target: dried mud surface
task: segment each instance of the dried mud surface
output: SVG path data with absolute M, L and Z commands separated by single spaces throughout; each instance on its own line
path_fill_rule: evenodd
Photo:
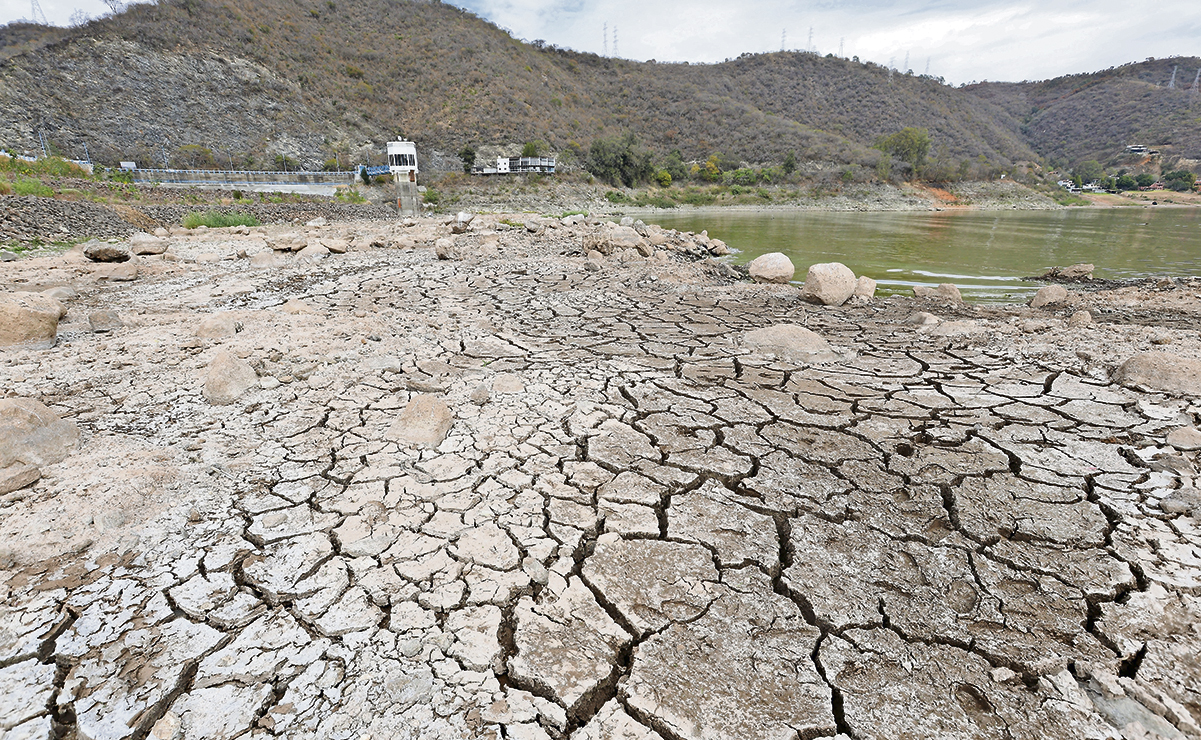
M 0 353 L 4 395 L 37 398 L 80 429 L 79 447 L 31 486 L 0 496 L 0 738 L 769 738 L 1201 738 L 1201 539 L 1196 452 L 1168 447 L 1166 435 L 1201 420 L 1199 399 L 1121 387 L 1110 378 L 1126 357 L 1151 349 L 1199 359 L 1197 283 L 1084 295 L 1096 323 L 1067 328 L 1068 311 L 940 306 L 899 298 L 828 309 L 801 303 L 797 287 L 744 284 L 711 259 L 695 260 L 674 234 L 647 259 L 631 251 L 586 261 L 579 247 L 589 225 L 510 228 L 482 218 L 457 237 L 445 225 L 356 223 L 314 227 L 312 238 L 346 239 L 351 250 L 312 263 L 288 256 L 265 268 L 233 255 L 269 251 L 282 226 L 240 237 L 223 230 L 172 234 L 169 257 L 138 257 L 138 279 L 114 284 L 77 254 L 5 264 L 3 285 L 27 290 L 74 286 L 55 348 Z M 827 338 L 840 361 L 801 366 L 746 350 L 745 332 L 782 323 L 801 324 Z M 205 381 L 220 352 L 252 366 L 257 382 L 226 406 L 205 400 Z M 87 317 L 97 310 L 115 311 L 123 327 L 96 334 Z M 906 323 L 920 309 L 949 320 L 939 325 Z M 435 258 L 436 238 L 453 239 L 453 260 Z

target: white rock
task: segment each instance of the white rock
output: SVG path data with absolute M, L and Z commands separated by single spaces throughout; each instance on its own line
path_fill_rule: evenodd
M 802 291 L 802 298 L 810 302 L 834 306 L 839 306 L 846 302 L 854 293 L 856 286 L 855 274 L 847 267 L 840 263 L 819 263 L 809 267 L 807 275 Z
M 1032 299 L 1030 304 L 1032 308 L 1041 308 L 1046 306 L 1062 304 L 1067 301 L 1069 293 L 1062 285 L 1048 285 L 1039 289 Z
M 802 326 L 791 324 L 782 324 L 748 332 L 743 339 L 743 346 L 752 351 L 771 354 L 794 363 L 817 363 L 834 362 L 841 358 L 834 352 L 826 340 L 814 332 Z
M 0 399 L 0 467 L 7 468 L 17 463 L 40 468 L 60 462 L 66 458 L 78 443 L 80 432 L 73 422 L 63 420 L 53 411 L 35 399 L 15 397 Z
M 136 255 L 155 255 L 164 253 L 168 248 L 168 240 L 143 232 L 136 232 L 130 238 L 130 251 Z
M 853 294 L 857 298 L 868 300 L 873 299 L 877 288 L 877 282 L 872 278 L 865 276 L 858 276 Z
M 58 300 L 39 293 L 25 292 L 14 292 L 0 295 L 0 347 L 9 346 L 20 346 L 32 349 L 45 349 L 55 345 L 58 322 L 68 311 Z
M 748 268 L 750 276 L 757 283 L 769 283 L 786 284 L 793 278 L 795 271 L 793 263 L 784 253 L 772 252 L 760 256 L 750 262 Z
M 454 421 L 454 416 L 449 407 L 440 397 L 430 394 L 418 394 L 412 399 L 384 435 L 386 439 L 410 445 L 420 445 L 435 447 L 444 440 Z
M 213 357 L 208 366 L 203 392 L 204 397 L 213 405 L 229 405 L 245 392 L 258 384 L 258 377 L 255 371 L 249 364 L 227 349 L 221 349 Z

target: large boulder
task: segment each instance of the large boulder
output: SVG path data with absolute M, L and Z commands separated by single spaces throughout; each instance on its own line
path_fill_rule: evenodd
M 213 405 L 227 405 L 232 403 L 241 395 L 258 384 L 258 376 L 250 364 L 228 349 L 221 349 L 214 355 L 208 366 L 202 395 Z
M 385 438 L 406 445 L 422 445 L 436 448 L 445 438 L 453 424 L 454 418 L 452 411 L 442 399 L 433 394 L 418 394 L 413 398 L 386 432 Z
M 913 290 L 915 297 L 927 300 L 933 300 L 942 303 L 958 304 L 962 303 L 962 296 L 958 287 L 953 284 L 947 283 L 943 283 L 936 287 L 924 286 L 914 286 Z
M 63 420 L 53 411 L 35 399 L 18 397 L 0 399 L 0 469 L 19 464 L 41 468 L 64 460 L 78 442 L 80 432 L 73 422 Z
M 129 246 L 132 253 L 136 255 L 155 255 L 164 253 L 168 248 L 168 240 L 143 232 L 136 232 L 130 238 Z
M 0 294 L 0 347 L 11 346 L 19 346 L 36 349 L 49 348 L 55 344 L 58 322 L 67 312 L 63 304 L 53 298 L 42 294 L 29 292 L 17 292 L 6 294 Z
M 802 291 L 802 298 L 810 302 L 833 306 L 843 305 L 853 294 L 856 287 L 856 277 L 850 269 L 841 263 L 820 263 L 810 266 Z
M 647 245 L 641 235 L 632 226 L 616 225 L 610 223 L 602 226 L 596 230 L 584 235 L 583 240 L 583 247 L 585 254 L 592 249 L 604 255 L 609 255 L 624 249 L 633 249 L 641 252 Z
M 786 284 L 792 279 L 795 273 L 794 265 L 788 257 L 782 253 L 772 252 L 760 256 L 751 261 L 748 266 L 749 276 L 757 283 L 771 283 Z
M 1201 360 L 1183 357 L 1165 352 L 1145 352 L 1133 356 L 1120 366 L 1116 375 L 1117 381 L 1124 385 L 1172 394 L 1191 396 L 1201 396 Z
M 814 332 L 802 326 L 791 324 L 781 324 L 748 332 L 743 339 L 743 346 L 754 352 L 771 354 L 785 360 L 799 364 L 810 363 L 823 363 L 836 361 L 841 358 L 832 349 L 826 340 Z
M 865 301 L 869 301 L 873 299 L 877 288 L 877 281 L 867 276 L 858 276 L 853 294 L 854 297 Z
M 83 253 L 90 260 L 94 262 L 126 262 L 132 257 L 133 253 L 129 245 L 124 243 L 112 243 L 94 240 L 83 245 Z

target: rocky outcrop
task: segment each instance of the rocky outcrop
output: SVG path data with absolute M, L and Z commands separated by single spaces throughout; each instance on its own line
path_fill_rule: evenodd
M 801 293 L 802 297 L 809 302 L 833 306 L 839 306 L 846 302 L 854 293 L 857 285 L 854 273 L 842 263 L 820 263 L 810 266 Z
M 59 320 L 67 314 L 67 309 L 58 301 L 45 295 L 28 292 L 0 293 L 0 347 L 23 347 L 33 349 L 42 349 L 51 347 L 55 344 Z

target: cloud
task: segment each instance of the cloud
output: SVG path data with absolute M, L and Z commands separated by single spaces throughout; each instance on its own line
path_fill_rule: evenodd
M 628 59 L 669 61 L 714 62 L 742 54 L 780 50 L 783 35 L 787 49 L 803 49 L 811 43 L 818 53 L 838 53 L 900 68 L 908 58 L 910 69 L 943 77 L 948 81 L 1045 79 L 1065 74 L 1094 71 L 1154 56 L 1201 55 L 1201 3 L 1196 0 L 1157 0 L 1153 12 L 1145 12 L 1127 0 L 831 0 L 658 0 L 451 0 L 526 40 L 542 39 L 552 44 L 600 54 L 606 49 Z M 108 9 L 98 0 L 38 0 L 53 24 L 65 25 L 76 9 L 95 17 Z M 29 16 L 28 0 L 0 2 L 0 23 Z
M 910 68 L 922 74 L 929 60 L 930 72 L 949 81 L 1043 79 L 1069 73 L 1093 71 L 1152 56 L 1201 55 L 1201 4 L 1193 0 L 1159 0 L 1153 13 L 1137 11 L 1127 0 L 1019 0 L 933 1 L 911 0 L 747 0 L 737 3 L 720 0 L 646 2 L 642 0 L 598 0 L 594 2 L 551 0 L 455 0 L 461 5 L 526 39 L 538 39 L 583 51 L 602 53 L 607 42 L 611 53 L 615 31 L 619 56 L 641 60 L 715 62 L 744 53 L 779 50 L 783 33 L 788 48 L 808 48 L 812 32 L 813 48 L 820 53 L 837 53 L 841 45 L 844 55 L 900 67 L 908 55 Z

